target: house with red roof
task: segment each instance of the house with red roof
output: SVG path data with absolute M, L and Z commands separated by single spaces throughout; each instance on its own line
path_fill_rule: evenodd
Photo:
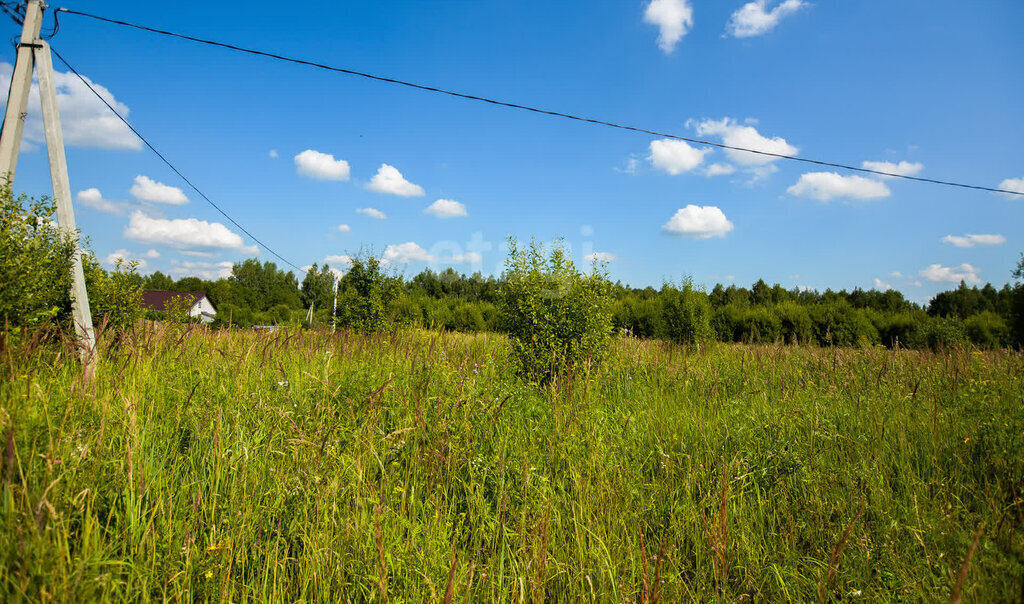
M 204 292 L 159 291 L 155 290 L 143 290 L 142 295 L 142 307 L 148 310 L 167 311 L 171 305 L 172 300 L 178 299 L 183 304 L 188 305 L 188 316 L 205 323 L 212 322 L 217 311 Z

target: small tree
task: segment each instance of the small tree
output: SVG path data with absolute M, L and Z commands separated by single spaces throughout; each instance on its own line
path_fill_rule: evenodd
M 548 256 L 541 244 L 534 239 L 526 249 L 519 248 L 515 239 L 510 237 L 505 279 L 499 290 L 498 306 L 501 325 L 509 336 L 517 369 L 526 379 L 538 383 L 546 382 L 554 375 L 577 368 L 582 364 L 600 361 L 607 348 L 612 330 L 612 308 L 611 285 L 596 263 L 591 274 L 580 274 L 560 243 L 553 245 Z
M 384 329 L 388 323 L 388 309 L 392 301 L 398 294 L 397 284 L 381 270 L 379 260 L 371 255 L 361 258 L 353 258 L 351 267 L 339 284 L 337 316 L 339 325 L 364 333 L 371 333 Z
M 694 288 L 690 279 L 686 279 L 680 289 L 671 284 L 665 284 L 662 289 L 663 309 L 666 336 L 673 341 L 690 344 L 704 342 L 714 339 L 715 335 L 711 320 L 713 313 L 708 295 Z
M 71 263 L 75 252 L 76 237 L 60 230 L 54 221 L 56 211 L 55 204 L 49 198 L 34 200 L 22 195 L 15 198 L 9 184 L 3 182 L 0 186 L 0 326 L 6 321 L 9 326 L 29 326 L 52 322 L 65 325 L 70 316 Z

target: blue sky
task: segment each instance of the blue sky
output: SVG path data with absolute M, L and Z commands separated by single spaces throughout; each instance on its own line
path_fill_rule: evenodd
M 408 276 L 430 267 L 500 273 L 505 237 L 563 238 L 581 265 L 590 253 L 606 259 L 611 278 L 640 287 L 691 276 L 698 283 L 751 283 L 761 277 L 789 288 L 895 287 L 919 303 L 959 282 L 1004 284 L 1024 247 L 1024 198 L 859 175 L 782 160 L 774 161 L 498 107 L 273 61 L 65 15 L 51 45 L 117 101 L 134 125 L 214 201 L 260 239 L 300 267 L 372 249 Z M 395 1 L 325 3 L 301 11 L 279 3 L 65 2 L 70 8 L 372 73 L 677 134 L 856 165 L 868 162 L 926 177 L 1024 189 L 1024 122 L 1021 117 L 1024 3 L 962 2 L 644 0 L 583 2 Z M 123 255 L 144 261 L 145 270 L 212 277 L 253 252 L 253 244 L 110 118 L 84 88 L 70 76 L 59 78 L 69 169 L 79 225 L 101 260 Z M 50 194 L 49 174 L 36 116 L 31 114 L 14 188 L 32 195 Z M 0 75 L 9 78 L 14 49 L 7 49 Z M 19 28 L 7 20 L 8 37 Z

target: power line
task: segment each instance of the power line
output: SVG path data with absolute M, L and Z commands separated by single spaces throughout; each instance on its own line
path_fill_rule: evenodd
M 1015 195 L 1024 196 L 1023 192 L 908 175 L 791 155 L 775 153 L 651 130 L 639 127 L 503 101 L 348 69 L 297 58 L 155 28 L 65 8 L 57 8 L 56 11 L 91 18 L 99 21 L 222 48 L 373 80 L 495 105 L 592 124 L 725 149 L 744 152 L 816 165 L 933 184 Z
M 286 264 L 302 273 L 307 272 L 288 260 L 257 238 L 229 215 L 214 202 L 194 184 L 158 150 L 109 103 L 58 51 L 51 46 L 49 50 L 98 98 L 153 152 L 174 172 L 202 198 L 239 229 L 259 245 Z

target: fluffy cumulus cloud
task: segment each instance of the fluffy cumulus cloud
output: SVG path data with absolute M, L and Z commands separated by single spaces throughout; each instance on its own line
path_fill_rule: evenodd
M 1022 195 L 1016 195 L 1009 193 L 1003 193 L 1004 196 L 1011 199 L 1024 199 L 1024 177 L 1019 178 L 1009 178 L 1002 181 L 998 188 L 1008 191 L 1012 191 Z
M 462 217 L 467 216 L 467 210 L 465 205 L 457 201 L 445 199 L 438 199 L 424 210 L 425 213 L 431 214 L 439 218 L 445 218 Z
M 723 175 L 729 175 L 735 173 L 736 169 L 733 165 L 725 163 L 713 163 L 706 168 L 705 175 L 709 177 L 713 177 Z
M 864 161 L 861 166 L 866 169 L 874 170 L 897 176 L 917 176 L 924 168 L 923 163 L 914 163 L 905 161 L 901 161 L 897 163 L 884 161 Z M 892 178 L 892 176 L 880 176 L 883 178 Z
M 723 144 L 766 153 L 772 153 L 780 155 L 794 155 L 798 152 L 798 148 L 788 143 L 784 138 L 762 136 L 752 124 L 739 124 L 736 120 L 727 117 L 720 120 L 707 119 L 697 122 L 689 122 L 695 129 L 698 135 L 703 137 L 715 136 L 720 138 Z M 778 160 L 777 157 L 732 149 L 726 149 L 725 154 L 733 162 L 742 166 L 764 166 Z
M 874 180 L 855 175 L 845 176 L 832 172 L 814 172 L 802 174 L 797 183 L 786 189 L 791 195 L 813 199 L 824 202 L 837 198 L 844 198 L 858 200 L 872 200 L 887 197 L 892 193 L 884 183 Z
M 335 227 L 335 229 L 339 232 L 344 233 L 348 233 L 351 231 L 351 227 L 347 224 L 340 224 Z
M 969 264 L 965 263 L 957 267 L 946 267 L 939 264 L 933 264 L 919 273 L 923 278 L 931 282 L 958 283 L 962 281 L 968 284 L 975 285 L 981 284 L 981 280 L 977 274 L 981 271 Z
M 398 169 L 388 164 L 382 164 L 367 187 L 371 191 L 407 197 L 421 196 L 425 195 L 423 188 L 406 180 Z
M 326 264 L 336 268 L 339 267 L 347 267 L 351 265 L 353 260 L 353 257 L 347 254 L 341 254 L 339 255 L 332 255 L 326 256 L 323 260 L 323 264 Z
M 979 245 L 1000 245 L 1006 242 L 1005 236 L 998 234 L 966 234 L 961 236 L 948 235 L 942 238 L 942 242 L 951 244 L 957 247 L 967 248 Z
M 350 177 L 350 167 L 347 161 L 335 159 L 333 155 L 310 149 L 308 149 L 294 156 L 294 161 L 298 174 L 317 180 L 324 180 L 347 181 Z
M 75 200 L 78 205 L 92 209 L 101 212 L 119 215 L 123 215 L 127 214 L 129 208 L 129 204 L 104 198 L 101 192 L 98 188 L 90 188 L 77 192 Z
M 55 83 L 64 143 L 70 146 L 109 149 L 142 150 L 142 141 L 90 91 L 88 87 L 74 74 L 55 72 Z M 30 142 L 41 143 L 45 141 L 39 96 L 38 83 L 33 83 L 30 93 L 24 136 Z M 117 100 L 109 90 L 85 77 L 102 97 L 123 116 L 128 117 L 130 110 L 125 104 Z M 13 72 L 13 65 L 0 62 L 0 86 L 8 90 Z
M 136 254 L 126 249 L 119 249 L 109 254 L 104 258 L 103 262 L 107 267 L 112 269 L 116 267 L 119 260 L 126 265 L 134 261 L 138 270 L 145 270 L 148 264 L 142 256 L 147 256 L 149 252 L 145 254 Z M 150 250 L 150 252 L 155 252 L 155 250 Z
M 690 171 L 699 166 L 703 161 L 704 155 L 711 152 L 710 148 L 700 149 L 691 146 L 685 141 L 669 139 L 663 139 L 650 142 L 650 153 L 648 159 L 654 167 L 661 169 L 673 175 L 677 175 L 681 173 Z
M 874 288 L 881 291 L 887 291 L 892 289 L 892 285 L 876 277 L 873 281 Z
M 769 32 L 776 27 L 783 18 L 796 12 L 808 4 L 800 0 L 785 0 L 769 9 L 769 0 L 755 0 L 742 6 L 733 13 L 727 25 L 728 34 L 738 38 L 758 36 Z
M 888 276 L 899 279 L 904 280 L 908 283 L 906 284 L 916 287 L 922 287 L 922 282 L 915 278 L 909 275 L 904 274 L 898 271 L 894 271 Z
M 611 262 L 617 259 L 617 255 L 607 252 L 602 252 L 599 251 L 584 255 L 584 260 L 591 263 L 596 262 L 600 263 Z
M 644 11 L 644 22 L 659 27 L 658 45 L 665 54 L 671 54 L 679 42 L 683 38 L 693 25 L 693 8 L 688 0 L 651 0 Z
M 369 207 L 365 208 L 359 208 L 355 210 L 357 214 L 358 213 L 377 220 L 383 220 L 387 218 L 387 215 L 383 212 L 375 208 Z
M 168 272 L 176 279 L 180 279 L 186 277 L 196 277 L 206 280 L 215 280 L 230 277 L 233 263 L 229 261 L 213 262 L 191 261 L 174 261 Z
M 476 252 L 472 252 L 450 254 L 449 256 L 441 256 L 434 259 L 443 264 L 474 264 L 482 262 L 482 255 Z
M 220 223 L 201 220 L 195 218 L 179 219 L 166 219 L 150 217 L 139 210 L 131 215 L 129 222 L 124 231 L 124 235 L 128 240 L 155 245 L 163 245 L 183 250 L 197 249 L 201 251 L 214 249 L 231 250 L 257 255 L 258 249 L 254 246 L 247 246 L 241 237 Z
M 400 244 L 391 244 L 386 247 L 383 254 L 382 259 L 390 263 L 396 263 L 407 264 L 414 261 L 432 262 L 436 258 L 430 254 L 415 242 L 411 241 Z
M 181 189 L 155 181 L 143 175 L 137 175 L 129 192 L 138 200 L 145 202 L 170 205 L 183 205 L 188 203 L 188 199 Z
M 723 237 L 735 228 L 733 223 L 728 220 L 725 215 L 717 206 L 699 206 L 690 204 L 676 212 L 662 228 L 667 233 L 699 239 L 705 239 L 715 237 Z

